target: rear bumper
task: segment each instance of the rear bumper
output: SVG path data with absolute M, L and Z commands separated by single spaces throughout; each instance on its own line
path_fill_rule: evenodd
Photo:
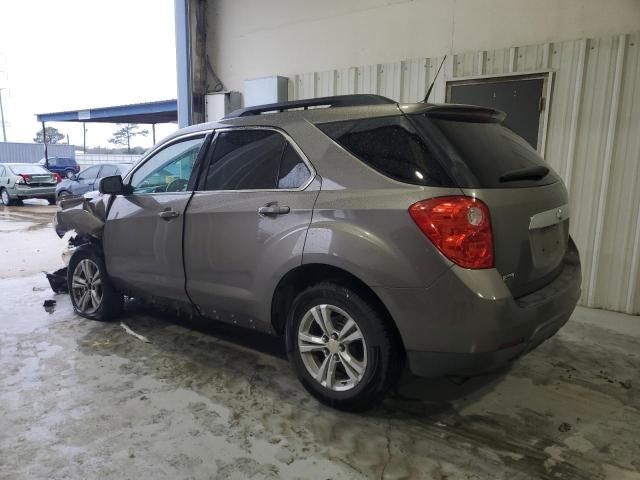
M 405 346 L 410 370 L 419 376 L 439 376 L 452 374 L 467 375 L 496 369 L 525 354 L 556 333 L 569 319 L 580 297 L 581 273 L 579 255 L 572 241 L 564 260 L 562 271 L 552 282 L 536 292 L 514 300 L 496 269 L 471 271 L 453 267 L 427 289 L 374 289 L 388 308 L 397 325 Z
M 16 186 L 15 191 L 15 197 L 21 199 L 37 198 L 41 198 L 46 199 L 55 196 L 55 191 L 56 187 L 54 184 L 53 186 L 43 187 L 34 187 L 22 186 L 20 187 Z

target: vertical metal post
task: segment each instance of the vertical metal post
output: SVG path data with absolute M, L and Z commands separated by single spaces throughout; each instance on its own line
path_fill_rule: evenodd
M 86 126 L 86 122 L 84 122 L 82 123 L 83 129 L 83 153 L 87 154 L 86 153 L 86 133 L 87 131 Z
M 0 88 L 0 120 L 2 124 L 3 141 L 5 142 L 7 141 L 6 137 L 5 122 L 3 109 L 2 98 L 2 88 Z
M 44 120 L 42 123 L 43 142 L 44 146 L 45 166 L 47 168 L 49 167 L 48 158 L 47 140 L 46 137 L 46 128 Z
M 180 128 L 188 126 L 192 123 L 192 97 L 191 74 L 191 51 L 189 11 L 189 0 L 175 0 L 175 24 L 177 81 L 178 91 L 177 99 L 178 123 Z
M 156 125 L 154 122 L 152 125 L 152 137 L 153 143 L 155 146 L 156 140 Z

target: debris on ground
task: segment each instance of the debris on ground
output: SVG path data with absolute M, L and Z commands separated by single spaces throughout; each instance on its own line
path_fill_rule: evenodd
M 572 427 L 571 424 L 570 424 L 566 422 L 563 422 L 559 425 L 558 430 L 559 432 L 565 433 L 570 431 Z
M 632 385 L 631 380 L 629 379 L 627 380 L 618 382 L 620 383 L 620 384 L 623 388 L 628 390 L 631 389 Z
M 151 343 L 149 339 L 146 338 L 146 337 L 135 332 L 123 322 L 121 322 L 120 325 L 127 333 L 133 336 L 141 341 L 145 343 Z
M 49 299 L 44 301 L 43 306 L 46 312 L 48 312 L 50 315 L 55 310 L 56 302 L 57 301 Z
M 54 292 L 58 294 L 68 293 L 67 272 L 67 266 L 51 273 L 44 272 L 51 287 Z

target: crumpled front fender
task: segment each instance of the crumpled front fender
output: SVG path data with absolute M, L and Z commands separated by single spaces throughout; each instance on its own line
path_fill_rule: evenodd
M 105 197 L 100 196 L 92 199 L 83 198 L 83 197 L 64 200 L 61 203 L 62 210 L 55 215 L 53 225 L 58 236 L 61 237 L 67 232 L 73 230 L 80 234 L 85 234 L 98 239 L 101 239 L 106 216 L 106 212 Z

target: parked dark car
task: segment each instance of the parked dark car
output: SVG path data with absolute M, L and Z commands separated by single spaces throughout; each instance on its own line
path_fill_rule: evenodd
M 47 169 L 52 172 L 57 173 L 63 178 L 67 177 L 71 174 L 76 174 L 80 172 L 80 167 L 74 158 L 66 157 L 49 157 L 48 160 L 44 158 L 39 161 L 39 164 L 43 166 Z
M 568 193 L 561 179 L 526 141 L 501 124 L 505 114 L 491 109 L 461 105 L 399 104 L 383 97 L 363 95 L 298 101 L 239 110 L 218 123 L 201 124 L 179 131 L 152 149 L 125 177 L 115 176 L 100 180 L 101 198 L 57 213 L 56 225 L 59 234 L 74 228 L 87 242 L 73 253 L 67 273 L 72 305 L 81 316 L 101 320 L 120 314 L 124 295 L 146 297 L 217 320 L 284 336 L 292 366 L 304 386 L 320 400 L 341 409 L 360 410 L 378 403 L 398 377 L 405 360 L 413 373 L 421 376 L 466 375 L 487 371 L 512 361 L 551 337 L 568 321 L 581 293 L 581 273 L 578 251 L 569 234 Z
M 40 165 L 34 164 L 2 163 L 0 166 L 0 199 L 5 206 L 17 205 L 21 205 L 23 200 L 35 198 L 48 200 L 50 204 L 55 204 L 55 191 L 56 185 L 60 178 L 58 174 L 48 171 Z
M 120 175 L 124 176 L 131 167 L 131 164 L 100 164 L 86 168 L 78 174 L 70 174 L 67 178 L 62 180 L 56 187 L 56 199 L 59 201 L 67 197 L 81 196 L 87 192 L 97 189 L 97 183 L 100 178 L 116 175 Z

